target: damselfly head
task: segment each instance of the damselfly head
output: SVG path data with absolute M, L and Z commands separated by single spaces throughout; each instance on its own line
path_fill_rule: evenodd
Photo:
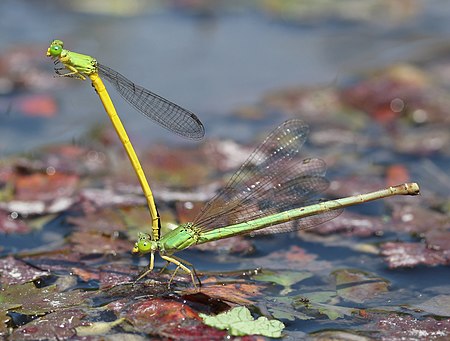
M 138 236 L 138 240 L 135 244 L 132 250 L 133 255 L 134 254 L 146 254 L 150 252 L 158 250 L 157 249 L 157 244 L 155 241 L 151 240 L 151 236 L 149 234 L 145 233 L 139 232 Z
M 48 49 L 46 55 L 49 57 L 58 57 L 61 53 L 62 52 L 64 43 L 60 40 L 53 40 Z

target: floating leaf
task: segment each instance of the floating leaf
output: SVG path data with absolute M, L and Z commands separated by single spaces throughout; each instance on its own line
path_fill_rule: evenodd
M 326 315 L 330 320 L 334 320 L 338 318 L 343 318 L 344 316 L 348 316 L 352 315 L 355 309 L 346 307 L 338 306 L 331 303 L 336 297 L 336 293 L 332 291 L 322 291 L 318 292 L 305 293 L 299 296 L 293 298 L 293 305 L 296 309 L 300 309 L 306 314 L 310 316 L 314 316 L 318 314 L 322 315 Z
M 296 319 L 303 320 L 307 320 L 314 319 L 314 317 L 295 309 L 293 299 L 292 297 L 283 296 L 279 297 L 265 297 L 265 304 L 268 310 L 274 318 L 279 319 L 283 319 L 293 321 Z
M 291 286 L 313 276 L 312 272 L 288 271 L 269 271 L 265 270 L 251 277 L 259 281 L 270 282 L 278 284 L 285 287 L 281 292 L 282 295 L 286 295 L 292 291 Z
M 206 324 L 223 330 L 228 330 L 229 334 L 234 336 L 257 335 L 261 335 L 274 338 L 280 338 L 282 334 L 281 334 L 285 326 L 282 322 L 275 320 L 269 320 L 263 316 L 255 320 L 252 316 L 247 307 L 236 307 L 228 311 L 214 316 L 209 316 L 205 314 L 199 314 Z
M 254 303 L 249 299 L 262 295 L 263 288 L 265 290 L 265 285 L 242 282 L 224 283 L 217 283 L 217 279 L 209 277 L 208 280 L 203 283 L 204 285 L 201 290 L 201 292 L 211 297 L 220 299 L 224 301 L 242 305 Z M 195 293 L 198 289 L 188 289 L 183 292 L 184 294 Z M 215 284 L 208 284 L 211 282 Z
M 81 324 L 81 319 L 86 315 L 81 309 L 64 309 L 38 318 L 16 329 L 11 335 L 10 340 L 60 340 L 74 338 L 75 334 L 75 328 Z
M 1 276 L 0 280 L 3 285 L 6 284 L 10 285 L 13 284 L 20 284 L 31 281 L 43 276 L 48 276 L 50 273 L 42 271 L 30 266 L 23 262 L 14 258 L 10 256 L 0 260 L 0 272 Z
M 77 231 L 72 233 L 70 237 L 70 241 L 74 244 L 73 250 L 81 254 L 93 254 L 97 253 L 102 254 L 108 254 L 127 253 L 132 247 L 132 243 L 127 240 L 120 239 L 113 236 L 108 236 L 97 233 L 93 233 Z
M 374 297 L 380 293 L 388 291 L 389 282 L 373 275 L 359 270 L 349 269 L 345 269 L 343 270 L 338 270 L 332 273 L 336 280 L 337 294 L 341 297 L 353 302 L 362 303 Z
M 450 320 L 437 320 L 430 318 L 420 320 L 410 316 L 388 315 L 390 316 L 379 318 L 375 325 L 369 325 L 369 330 L 377 330 L 381 339 L 388 340 L 445 340 L 449 338 L 450 334 Z
M 193 340 L 204 339 L 204 335 L 208 335 L 208 339 L 225 339 L 226 333 L 205 325 L 196 312 L 187 305 L 173 300 L 163 299 L 147 299 L 134 303 L 121 311 L 122 316 L 132 323 L 136 330 L 152 335 L 157 335 L 166 338 L 174 339 Z
M 413 305 L 414 307 L 422 310 L 433 315 L 449 317 L 450 315 L 450 295 L 438 295 L 422 303 Z
M 425 244 L 421 243 L 388 242 L 382 245 L 382 250 L 381 254 L 385 257 L 390 269 L 405 267 L 412 267 L 423 264 L 432 266 L 439 265 L 446 265 L 450 263 L 450 254 L 444 252 L 440 250 L 436 250 L 428 249 Z
M 91 323 L 87 326 L 79 326 L 75 328 L 77 335 L 82 337 L 87 336 L 91 336 L 100 335 L 108 333 L 111 329 L 125 321 L 125 319 L 124 318 L 120 318 L 116 320 L 111 322 L 93 322 Z
M 54 285 L 42 288 L 36 288 L 33 283 L 27 283 L 20 285 L 10 285 L 0 290 L 0 302 L 4 305 L 11 305 L 16 307 L 6 309 L 27 315 L 38 315 L 73 306 L 79 306 L 84 300 L 85 295 L 78 291 L 62 292 L 58 292 L 57 287 Z
M 379 217 L 365 216 L 360 214 L 352 213 L 348 211 L 344 211 L 343 214 L 312 229 L 308 230 L 308 233 L 314 233 L 323 235 L 327 235 L 333 233 L 342 233 L 347 236 L 352 236 L 367 237 L 378 234 L 385 229 L 385 225 Z

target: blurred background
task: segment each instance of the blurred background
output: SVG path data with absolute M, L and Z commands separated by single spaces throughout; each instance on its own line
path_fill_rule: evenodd
M 112 1 L 102 0 L 94 1 L 2 0 L 0 4 L 0 156 L 16 152 L 27 152 L 45 144 L 80 140 L 93 127 L 109 123 L 98 99 L 88 82 L 55 78 L 51 60 L 45 57 L 46 48 L 53 39 L 62 39 L 67 49 L 93 56 L 103 64 L 112 67 L 133 81 L 197 113 L 206 126 L 206 138 L 229 138 L 242 141 L 253 140 L 256 133 L 266 132 L 286 118 L 279 106 L 260 107 L 261 101 L 278 91 L 298 87 L 326 89 L 348 86 L 363 74 L 395 64 L 440 62 L 448 56 L 450 38 L 450 7 L 445 0 L 422 1 L 414 0 L 359 1 L 355 0 L 330 1 L 326 0 L 308 1 L 266 0 L 262 1 L 188 0 L 160 1 L 144 0 Z M 111 90 L 114 101 L 134 142 L 142 147 L 156 141 L 164 143 L 189 143 L 143 118 Z M 450 82 L 450 70 L 445 68 L 438 72 Z M 303 117 L 299 107 L 295 116 Z

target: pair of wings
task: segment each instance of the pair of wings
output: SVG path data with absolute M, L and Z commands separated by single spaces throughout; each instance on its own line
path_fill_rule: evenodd
M 287 121 L 274 130 L 261 145 L 257 147 L 224 188 L 206 204 L 200 213 L 193 222 L 194 226 L 204 232 L 269 216 L 273 214 L 317 203 L 316 196 L 328 188 L 330 182 L 325 178 L 326 166 L 324 161 L 316 158 L 308 159 L 301 159 L 300 151 L 307 137 L 309 130 L 308 126 L 300 120 L 294 120 Z M 252 232 L 252 234 L 270 234 L 305 229 L 319 224 L 334 218 L 343 211 L 338 209 L 320 214 L 268 227 Z

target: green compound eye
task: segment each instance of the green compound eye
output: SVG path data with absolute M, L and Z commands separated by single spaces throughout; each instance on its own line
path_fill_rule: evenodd
M 150 243 L 147 241 L 140 240 L 138 243 L 138 248 L 141 252 L 145 252 L 150 250 L 151 248 L 151 243 Z
M 62 47 L 59 45 L 52 45 L 50 48 L 50 54 L 55 57 L 60 55 L 62 51 Z

